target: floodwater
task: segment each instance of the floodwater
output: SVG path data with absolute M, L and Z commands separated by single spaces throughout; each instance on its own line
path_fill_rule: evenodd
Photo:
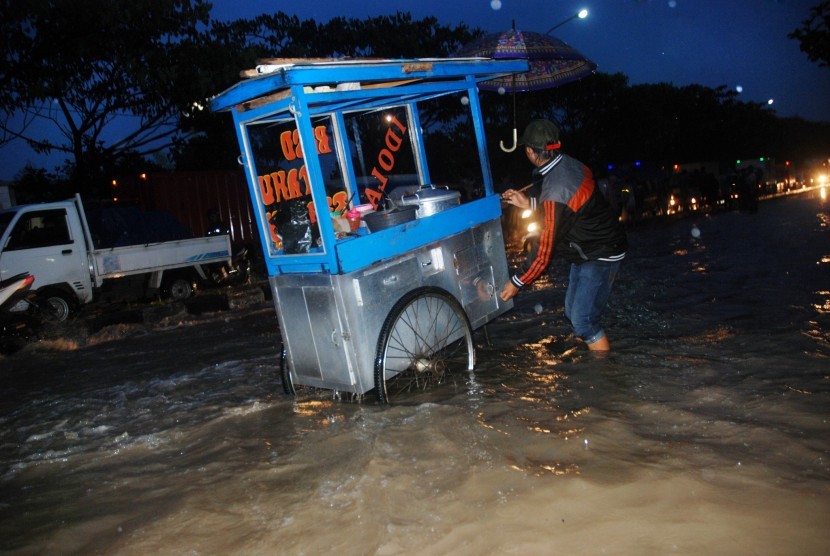
M 283 396 L 277 366 L 278 327 L 270 306 L 188 317 L 150 328 L 137 325 L 111 326 L 83 340 L 40 342 L 0 361 L 0 551 L 11 554 L 486 554 L 829 554 L 830 542 L 830 205 L 813 192 L 762 203 L 758 214 L 727 213 L 648 223 L 630 230 L 631 245 L 608 310 L 606 327 L 615 351 L 603 357 L 576 349 L 562 315 L 565 270 L 558 260 L 550 279 L 521 294 L 513 311 L 490 323 L 490 347 L 479 330 L 477 373 L 468 385 L 421 402 L 387 407 L 334 399 L 328 392 L 306 389 L 294 401 Z

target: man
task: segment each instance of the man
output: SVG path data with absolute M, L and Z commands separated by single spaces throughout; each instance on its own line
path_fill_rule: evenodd
M 538 199 L 511 188 L 501 195 L 507 202 L 520 208 L 535 210 L 541 201 L 544 212 L 544 222 L 536 258 L 522 275 L 515 275 L 504 286 L 500 294 L 501 299 L 507 301 L 542 274 L 550 263 L 555 248 L 571 265 L 565 301 L 565 314 L 572 324 L 575 334 L 584 341 L 589 349 L 597 351 L 610 351 L 610 343 L 600 323 L 600 318 L 608 300 L 614 280 L 627 248 L 627 240 L 621 225 L 594 181 L 590 170 L 580 162 L 560 152 L 559 131 L 555 124 L 546 120 L 532 120 L 518 143 L 525 146 L 525 152 L 534 169 L 534 177 L 541 177 L 541 192 Z

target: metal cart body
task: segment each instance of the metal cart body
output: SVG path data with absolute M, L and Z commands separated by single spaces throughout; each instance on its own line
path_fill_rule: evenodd
M 355 61 L 304 63 L 278 61 L 258 67 L 253 76 L 212 99 L 212 109 L 232 111 L 257 222 L 292 383 L 360 394 L 376 388 L 379 338 L 395 304 L 409 292 L 426 288 L 448 293 L 459 303 L 474 330 L 513 306 L 497 297 L 500 286 L 509 279 L 502 232 L 500 199 L 493 189 L 476 82 L 527 69 L 525 61 L 497 61 L 477 59 L 435 59 L 427 60 Z M 466 123 L 478 162 L 475 179 L 476 198 L 431 215 L 369 233 L 364 227 L 348 233 L 336 230 L 334 215 L 363 199 L 378 205 L 395 185 L 420 186 L 432 183 L 429 150 L 430 125 L 421 118 L 439 98 L 449 95 L 462 106 L 458 120 Z M 283 215 L 300 213 L 301 227 Z

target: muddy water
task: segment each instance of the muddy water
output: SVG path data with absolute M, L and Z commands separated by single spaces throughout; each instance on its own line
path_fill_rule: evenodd
M 412 403 L 391 407 L 337 401 L 327 392 L 304 390 L 295 401 L 283 397 L 275 362 L 279 333 L 271 307 L 190 317 L 150 329 L 134 325 L 110 327 L 83 341 L 43 342 L 0 361 L 0 549 L 11 554 L 521 554 L 826 554 L 830 549 L 830 248 L 830 207 L 813 193 L 762 203 L 759 214 L 728 213 L 644 225 L 630 230 L 631 247 L 605 320 L 615 351 L 602 358 L 575 348 L 562 314 L 565 269 L 558 264 L 548 278 L 520 296 L 515 309 L 488 326 L 489 346 L 479 330 L 477 371 L 472 379 Z M 689 233 L 694 223 L 702 230 L 699 239 Z

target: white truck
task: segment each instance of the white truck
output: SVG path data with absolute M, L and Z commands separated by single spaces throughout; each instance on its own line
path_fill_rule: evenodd
M 140 276 L 145 295 L 161 292 L 174 299 L 183 299 L 193 294 L 192 284 L 199 279 L 208 279 L 205 267 L 212 264 L 231 264 L 230 238 L 224 235 L 96 249 L 80 196 L 74 198 L 58 202 L 16 206 L 0 212 L 0 280 L 25 272 L 35 276 L 32 290 L 51 306 L 59 320 L 65 320 L 79 305 L 91 302 L 104 285 L 116 279 Z

